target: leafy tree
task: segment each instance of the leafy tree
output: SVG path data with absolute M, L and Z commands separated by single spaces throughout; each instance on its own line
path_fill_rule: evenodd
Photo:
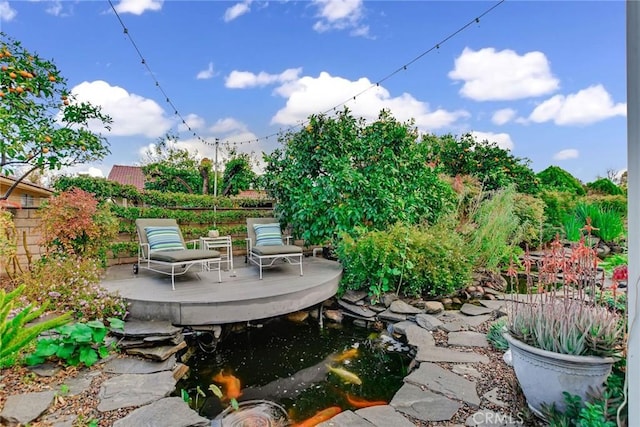
M 21 43 L 10 38 L 5 33 L 0 33 L 0 173 L 17 176 L 17 181 L 0 196 L 0 200 L 7 199 L 17 185 L 34 171 L 55 170 L 74 165 L 102 159 L 109 153 L 108 145 L 104 137 L 91 131 L 89 125 L 102 125 L 106 130 L 112 119 L 101 113 L 101 109 L 86 102 L 77 102 L 67 88 L 67 82 L 52 61 L 45 60 L 23 48 Z
M 203 158 L 200 162 L 198 170 L 202 179 L 202 194 L 205 195 L 209 194 L 210 182 L 210 177 L 212 168 L 212 164 L 211 160 L 207 158 Z
M 585 195 L 586 193 L 580 181 L 568 172 L 557 166 L 550 166 L 537 174 L 538 179 L 543 187 L 550 190 L 565 191 L 581 196 Z
M 484 189 L 490 191 L 506 187 L 510 184 L 515 184 L 517 191 L 521 193 L 534 194 L 538 193 L 538 180 L 529 165 L 531 160 L 515 157 L 507 150 L 501 148 L 494 142 L 485 141 L 479 142 L 470 134 L 466 134 L 458 139 L 451 135 L 438 136 L 432 135 L 423 135 L 423 142 L 430 146 L 427 159 L 430 163 L 435 164 L 438 169 L 450 176 L 469 175 L 476 177 L 481 183 Z
M 602 194 L 607 195 L 621 195 L 625 193 L 621 188 L 608 178 L 600 178 L 593 182 L 587 183 L 586 187 L 590 192 Z
M 157 143 L 145 153 L 142 170 L 147 178 L 144 189 L 151 190 L 157 190 L 165 192 L 199 193 L 203 185 L 203 178 L 200 168 L 200 162 L 197 153 L 192 154 L 187 149 L 177 148 L 178 136 L 168 134 L 163 137 L 159 138 Z
M 241 190 L 248 190 L 256 180 L 256 175 L 252 168 L 252 161 L 251 156 L 247 153 L 238 153 L 232 150 L 230 159 L 226 163 L 222 180 L 223 196 L 238 194 Z
M 384 109 L 375 122 L 368 124 L 362 119 L 355 119 L 346 108 L 334 118 L 323 115 L 311 115 L 308 127 L 296 132 L 288 132 L 279 138 L 284 147 L 264 156 L 266 165 L 263 181 L 265 188 L 277 202 L 276 211 L 282 222 L 291 226 L 294 233 L 310 244 L 326 244 L 334 241 L 341 232 L 352 233 L 357 225 L 380 231 L 400 221 L 407 224 L 432 223 L 453 204 L 454 196 L 450 186 L 439 179 L 435 171 L 425 165 L 425 145 L 417 142 L 417 132 L 410 123 L 399 123 Z

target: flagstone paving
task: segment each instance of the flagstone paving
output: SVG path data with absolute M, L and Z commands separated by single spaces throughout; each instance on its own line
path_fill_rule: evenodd
M 499 309 L 500 304 L 488 304 L 493 307 L 465 307 L 465 311 L 448 311 L 433 315 L 426 314 L 420 309 L 412 310 L 403 303 L 395 303 L 398 314 L 416 314 L 412 320 L 403 320 L 393 324 L 393 332 L 406 335 L 407 343 L 415 349 L 414 370 L 408 374 L 403 385 L 388 405 L 343 412 L 318 426 L 325 427 L 366 427 L 413 426 L 412 419 L 433 422 L 451 420 L 462 407 L 478 410 L 467 418 L 465 426 L 507 425 L 508 416 L 488 410 L 485 405 L 503 406 L 496 388 L 479 397 L 477 383 L 482 375 L 476 366 L 489 363 L 489 357 L 473 349 L 487 347 L 486 335 L 473 330 L 491 318 L 492 310 Z M 124 336 L 133 339 L 158 334 L 150 342 L 163 337 L 173 343 L 164 347 L 160 353 L 152 351 L 152 359 L 128 358 L 113 358 L 101 365 L 101 370 L 113 376 L 103 382 L 98 395 L 100 412 L 124 408 L 138 407 L 116 422 L 113 427 L 143 426 L 170 427 L 205 426 L 212 425 L 212 421 L 200 416 L 178 397 L 170 397 L 185 367 L 176 361 L 175 352 L 185 344 L 176 336 L 180 330 L 168 324 L 157 323 L 133 322 L 125 327 Z M 30 423 L 42 416 L 56 399 L 53 391 L 39 393 L 29 393 L 9 396 L 0 414 L 0 422 L 10 426 Z M 69 385 L 72 393 L 80 393 L 89 388 L 94 370 L 90 374 L 81 372 Z M 58 427 L 71 426 L 75 419 L 67 414 L 56 417 L 56 412 L 46 415 L 48 421 Z M 374 317 L 377 313 L 355 304 L 357 300 L 353 298 L 352 302 L 340 304 L 346 310 L 352 310 L 365 317 Z M 437 346 L 433 333 L 438 330 L 448 332 L 448 347 Z M 490 420 L 501 420 L 499 424 L 486 422 Z M 439 366 L 442 361 L 447 367 Z

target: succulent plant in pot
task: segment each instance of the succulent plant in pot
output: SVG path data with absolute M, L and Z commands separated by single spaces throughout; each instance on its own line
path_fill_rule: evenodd
M 625 330 L 624 319 L 615 311 L 599 303 L 594 297 L 604 272 L 599 270 L 597 253 L 588 243 L 590 236 L 590 225 L 587 221 L 587 235 L 569 248 L 564 247 L 558 238 L 536 259 L 527 251 L 522 261 L 529 291 L 526 296 L 510 299 L 507 332 L 503 335 L 510 345 L 514 370 L 529 406 L 535 414 L 543 418 L 543 407 L 555 405 L 561 411 L 564 407 L 563 391 L 585 398 L 589 390 L 600 388 L 609 374 L 616 359 L 624 350 Z M 518 274 L 511 265 L 507 274 L 513 278 Z

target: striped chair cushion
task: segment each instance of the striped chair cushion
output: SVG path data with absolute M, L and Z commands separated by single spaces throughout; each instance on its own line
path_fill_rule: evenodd
M 256 246 L 282 246 L 283 244 L 282 236 L 279 223 L 269 223 L 265 224 L 253 224 L 256 236 Z
M 182 241 L 179 231 L 177 227 L 145 227 L 148 242 L 151 250 L 183 250 L 185 247 Z

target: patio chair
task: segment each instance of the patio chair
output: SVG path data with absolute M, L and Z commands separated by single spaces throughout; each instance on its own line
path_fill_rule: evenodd
M 138 262 L 134 266 L 134 274 L 137 274 L 140 268 L 146 269 L 171 276 L 172 289 L 175 290 L 175 276 L 187 273 L 193 265 L 200 265 L 202 269 L 218 271 L 218 282 L 221 282 L 221 270 L 220 266 L 221 256 L 220 252 L 214 250 L 196 249 L 188 249 L 186 244 L 192 242 L 185 242 L 179 227 L 175 219 L 145 218 L 138 218 L 135 222 L 139 241 L 138 254 Z
M 303 276 L 303 269 L 302 262 L 303 252 L 302 248 L 291 244 L 291 236 L 286 236 L 286 245 L 283 241 L 283 237 L 280 225 L 277 219 L 273 218 L 247 218 L 247 256 L 246 261 L 256 264 L 259 268 L 259 276 L 261 280 L 263 276 L 263 268 L 273 266 L 276 261 L 282 260 L 291 264 L 300 266 L 300 275 Z

